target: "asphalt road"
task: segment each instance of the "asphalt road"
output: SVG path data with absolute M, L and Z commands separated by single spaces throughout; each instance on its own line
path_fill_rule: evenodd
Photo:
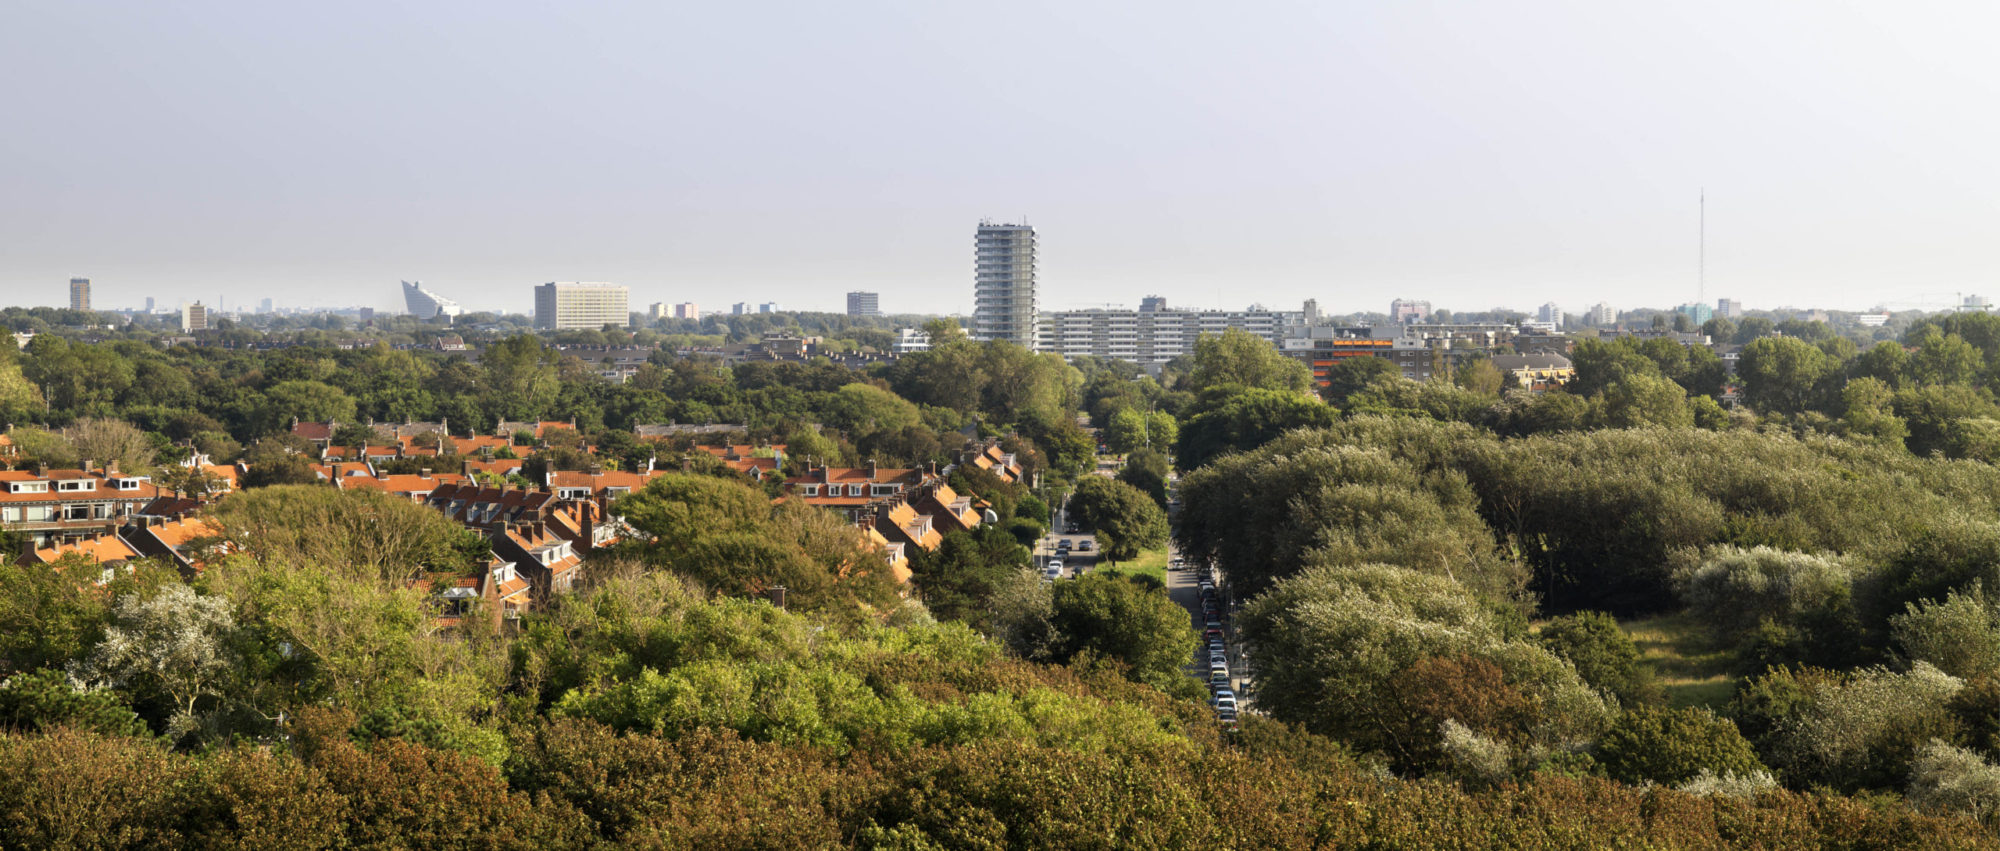
M 1170 567 L 1167 573 L 1167 588 L 1170 598 L 1188 610 L 1193 625 L 1197 632 L 1206 631 L 1198 583 L 1207 570 L 1175 569 Z M 1234 619 L 1226 613 L 1227 603 L 1219 597 L 1218 608 L 1225 610 L 1223 623 L 1225 650 L 1231 676 L 1230 684 L 1237 697 L 1240 714 L 1250 708 L 1243 675 L 1247 665 L 1236 638 Z M 1208 679 L 1209 663 L 1207 643 L 1205 638 L 1186 666 L 1189 674 L 1206 683 Z M 1169 544 L 1169 565 L 1178 552 Z

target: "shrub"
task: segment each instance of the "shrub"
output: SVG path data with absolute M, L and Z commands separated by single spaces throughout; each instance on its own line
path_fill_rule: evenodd
M 1583 612 L 1555 618 L 1544 626 L 1537 638 L 1541 645 L 1572 664 L 1584 681 L 1615 696 L 1626 706 L 1656 702 L 1662 697 L 1649 669 L 1642 665 L 1636 644 L 1609 614 L 1601 612 Z
M 1595 755 L 1610 777 L 1629 783 L 1652 782 L 1670 785 L 1686 782 L 1702 774 L 1748 776 L 1764 770 L 1754 751 L 1730 720 L 1718 717 L 1706 708 L 1668 708 L 1640 707 L 1627 712 L 1617 720 L 1599 741 Z

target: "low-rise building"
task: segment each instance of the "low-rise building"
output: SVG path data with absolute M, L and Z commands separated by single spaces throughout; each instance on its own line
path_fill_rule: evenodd
M 1537 352 L 1528 354 L 1510 355 L 1498 355 L 1491 358 L 1493 365 L 1512 381 L 1515 386 L 1532 391 L 1545 391 L 1559 388 L 1575 377 L 1575 370 L 1570 360 L 1561 354 Z
M 141 508 L 162 494 L 148 476 L 131 476 L 93 468 L 87 461 L 83 469 L 59 470 L 0 470 L 0 527 L 27 534 L 37 546 L 98 536 L 122 525 Z

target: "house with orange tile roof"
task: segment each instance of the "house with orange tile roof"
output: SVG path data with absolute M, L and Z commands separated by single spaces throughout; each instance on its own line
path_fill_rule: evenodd
M 906 501 L 899 500 L 879 507 L 873 526 L 889 543 L 898 543 L 928 551 L 934 551 L 942 544 L 943 532 L 938 529 L 931 516 L 920 513 Z
M 764 446 L 741 444 L 725 446 L 697 446 L 692 449 L 720 459 L 727 467 L 755 481 L 762 482 L 768 477 L 781 472 L 785 458 L 783 443 Z
M 0 526 L 30 535 L 37 545 L 89 537 L 118 528 L 139 509 L 163 493 L 147 476 L 125 476 L 113 471 L 99 470 L 86 461 L 82 469 L 58 470 L 41 469 L 0 471 Z
M 533 608 L 532 586 L 528 579 L 522 576 L 514 563 L 492 554 L 490 560 L 473 574 L 435 583 L 428 579 L 415 582 L 414 586 L 433 597 L 437 613 L 432 622 L 442 626 L 456 626 L 481 603 L 494 628 L 518 619 Z
M 787 478 L 784 483 L 787 494 L 808 504 L 840 512 L 852 521 L 874 513 L 874 504 L 881 501 L 900 498 L 916 487 L 936 477 L 927 470 L 907 468 L 881 468 L 872 463 L 866 467 L 811 467 L 799 476 Z
M 1005 452 L 995 442 L 969 452 L 962 462 L 993 473 L 1006 482 L 1017 483 L 1021 481 L 1023 472 L 1014 454 Z
M 642 487 L 650 480 L 664 474 L 664 471 L 649 471 L 632 472 L 614 471 L 585 472 L 581 471 L 547 471 L 544 476 L 544 485 L 559 497 L 565 499 L 614 499 Z
M 507 437 L 490 435 L 476 435 L 464 438 L 454 437 L 450 438 L 457 454 L 464 456 L 478 455 L 484 452 L 497 452 L 502 449 L 510 447 L 511 443 Z
M 47 547 L 27 549 L 20 560 L 22 564 L 51 563 L 67 555 L 80 555 L 96 563 L 108 566 L 114 566 L 145 557 L 116 532 L 108 532 L 91 537 L 64 543 L 56 543 Z
M 542 524 L 515 524 L 500 531 L 491 537 L 496 555 L 511 562 L 533 589 L 533 596 L 538 600 L 546 600 L 550 595 L 570 592 L 582 573 L 582 558 L 574 543 L 551 533 Z
M 429 470 L 424 470 L 417 474 L 398 474 L 367 476 L 346 476 L 333 479 L 333 484 L 340 489 L 356 489 L 379 490 L 395 494 L 419 503 L 426 502 L 432 492 L 441 486 L 454 486 L 466 483 L 465 477 L 459 474 L 435 473 Z
M 858 527 L 867 544 L 873 549 L 882 554 L 890 569 L 892 575 L 898 583 L 907 584 L 913 574 L 910 567 L 906 544 L 900 541 L 891 541 L 870 522 L 865 521 Z
M 200 573 L 210 558 L 235 552 L 237 547 L 226 539 L 222 528 L 210 517 L 197 516 L 174 520 L 145 519 L 128 524 L 119 533 L 134 549 L 147 556 L 165 559 L 176 565 L 183 575 L 190 578 Z
M 958 494 L 942 479 L 920 487 L 910 495 L 910 501 L 917 510 L 932 517 L 935 524 L 945 533 L 956 531 L 970 531 L 978 526 L 982 519 L 979 512 L 972 506 L 972 498 Z

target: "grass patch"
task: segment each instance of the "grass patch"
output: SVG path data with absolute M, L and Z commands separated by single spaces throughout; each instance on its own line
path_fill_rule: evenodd
M 1164 548 L 1143 551 L 1137 558 L 1113 566 L 1101 560 L 1092 567 L 1092 571 L 1102 571 L 1119 575 L 1148 576 L 1165 586 L 1166 580 L 1167 552 Z
M 1670 704 L 1677 707 L 1696 706 L 1718 707 L 1731 698 L 1737 681 L 1730 673 L 1735 663 L 1733 651 L 1715 645 L 1708 629 L 1691 616 L 1681 613 L 1620 622 L 1640 650 L 1642 662 L 1652 669 Z

